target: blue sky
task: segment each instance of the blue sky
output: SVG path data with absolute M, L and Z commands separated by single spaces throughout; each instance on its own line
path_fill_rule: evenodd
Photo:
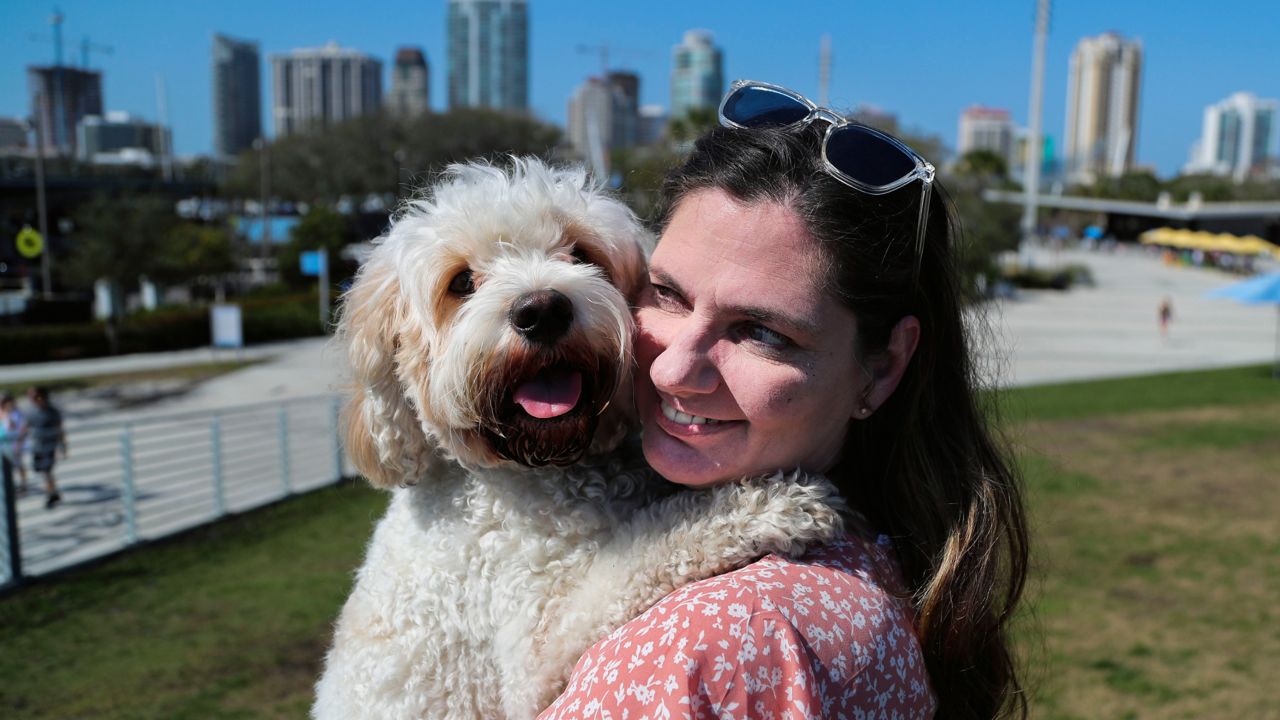
M 861 2 L 657 0 L 530 0 L 530 102 L 538 116 L 563 125 L 570 92 L 585 76 L 599 72 L 599 57 L 576 51 L 580 44 L 612 45 L 614 64 L 640 72 L 643 102 L 669 105 L 670 52 L 687 28 L 711 29 L 725 53 L 725 77 L 770 80 L 816 96 L 820 36 L 829 32 L 833 44 L 832 104 L 840 108 L 868 102 L 895 112 L 905 126 L 935 133 L 954 145 L 959 113 L 971 103 L 1007 108 L 1021 125 L 1027 120 L 1034 0 L 865 0 Z M 176 151 L 180 154 L 208 153 L 212 143 L 210 44 L 214 31 L 259 41 L 264 54 L 264 121 L 270 90 L 265 55 L 334 40 L 389 62 L 399 44 L 422 46 L 431 65 L 432 105 L 445 108 L 445 0 L 402 2 L 398 0 L 284 2 L 276 0 L 61 0 L 66 46 L 78 62 L 81 37 L 114 47 L 114 54 L 90 58 L 94 67 L 103 70 L 106 108 L 156 118 L 155 75 L 164 76 Z M 1243 89 L 1271 98 L 1280 96 L 1280 4 L 1272 0 L 1077 0 L 1056 5 L 1046 54 L 1045 131 L 1058 141 L 1063 130 L 1068 58 L 1077 39 L 1109 30 L 1143 40 L 1145 52 L 1138 160 L 1170 175 L 1185 162 L 1190 144 L 1199 136 L 1203 107 Z M 55 4 L 28 0 L 0 0 L 0 117 L 29 113 L 25 65 L 50 62 L 53 44 L 28 37 L 49 34 L 48 18 Z

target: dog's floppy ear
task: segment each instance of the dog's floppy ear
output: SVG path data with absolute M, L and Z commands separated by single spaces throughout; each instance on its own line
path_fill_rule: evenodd
M 420 427 L 413 407 L 407 400 L 397 375 L 395 357 L 399 335 L 406 321 L 407 312 L 391 255 L 385 247 L 378 247 L 358 272 L 352 286 L 345 295 L 336 335 L 345 348 L 353 374 L 350 397 L 343 411 L 343 432 L 346 449 L 356 467 L 375 487 L 387 488 L 412 484 L 426 471 L 434 453 Z

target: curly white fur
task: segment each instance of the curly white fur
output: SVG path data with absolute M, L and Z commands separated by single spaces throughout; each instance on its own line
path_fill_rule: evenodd
M 592 643 L 680 585 L 715 575 L 770 552 L 797 552 L 832 538 L 842 530 L 840 496 L 823 478 L 775 475 L 701 491 L 677 490 L 647 469 L 633 444 L 617 447 L 630 425 L 631 322 L 627 300 L 639 286 L 651 240 L 627 208 L 589 183 L 583 171 L 550 168 L 537 160 L 516 160 L 510 172 L 477 164 L 453 166 L 428 198 L 410 203 L 361 269 L 347 299 L 338 331 L 352 364 L 355 386 L 346 411 L 347 446 L 360 470 L 376 485 L 395 489 L 388 513 L 378 525 L 339 621 L 311 714 L 317 718 L 531 718 L 557 696 L 578 656 Z M 601 388 L 600 412 L 585 459 L 567 467 L 532 468 L 510 461 L 481 429 L 493 421 L 495 384 L 512 382 L 511 369 L 536 356 L 508 319 L 513 302 L 525 293 L 546 289 L 559 291 L 573 303 L 573 323 L 560 344 L 574 357 L 596 360 L 613 382 Z M 475 291 L 463 297 L 449 291 L 450 280 L 464 269 L 474 274 Z

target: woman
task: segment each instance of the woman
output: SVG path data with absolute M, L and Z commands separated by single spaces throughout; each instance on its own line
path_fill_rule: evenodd
M 847 539 L 795 560 L 771 556 L 743 569 L 681 588 L 589 650 L 578 663 L 567 690 L 541 717 L 989 717 L 1025 711 L 1005 628 L 1021 593 L 1027 558 L 1024 520 L 1015 472 L 995 441 L 979 406 L 957 275 L 959 237 L 941 193 L 932 193 L 933 167 L 889 136 L 857 126 L 781 87 L 739 82 L 724 99 L 720 127 L 705 135 L 664 186 L 663 234 L 651 261 L 650 285 L 638 303 L 637 396 L 647 461 L 669 481 L 699 488 L 785 467 L 828 473 L 854 509 Z

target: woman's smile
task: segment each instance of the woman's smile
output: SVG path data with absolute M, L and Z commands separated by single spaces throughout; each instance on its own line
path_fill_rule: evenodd
M 858 365 L 854 357 L 856 319 L 824 289 L 816 247 L 793 210 L 773 202 L 742 203 L 719 191 L 693 193 L 679 204 L 652 258 L 650 285 L 641 295 L 636 313 L 637 397 L 647 461 L 668 480 L 690 486 L 704 486 L 765 473 L 784 467 L 824 471 L 835 461 L 855 409 Z

